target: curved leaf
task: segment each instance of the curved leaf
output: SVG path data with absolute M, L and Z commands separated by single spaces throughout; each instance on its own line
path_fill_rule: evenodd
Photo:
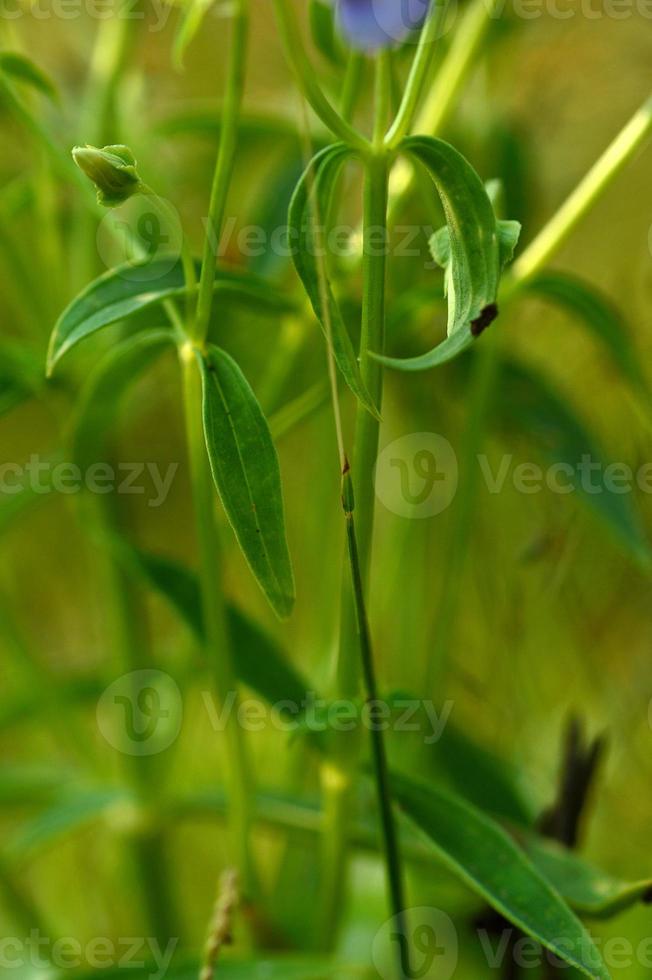
M 294 263 L 318 320 L 328 341 L 330 335 L 334 359 L 347 384 L 366 409 L 377 417 L 377 410 L 361 376 L 358 360 L 340 310 L 328 281 L 320 283 L 320 270 L 315 251 L 322 248 L 321 236 L 316 233 L 326 218 L 332 189 L 340 168 L 354 153 L 347 145 L 339 143 L 330 146 L 318 153 L 307 167 L 296 188 L 290 204 L 288 220 L 293 248 Z
M 446 228 L 433 237 L 432 247 L 435 260 L 445 268 L 445 283 L 448 302 L 447 338 L 428 353 L 416 357 L 404 359 L 373 355 L 383 364 L 406 371 L 419 371 L 445 363 L 462 353 L 490 324 L 498 314 L 497 299 L 502 268 L 510 258 L 518 237 L 519 227 L 516 222 L 497 222 L 491 201 L 479 176 L 465 158 L 449 144 L 439 139 L 419 136 L 406 138 L 401 144 L 401 149 L 410 155 L 427 170 L 434 183 L 442 203 L 447 222 Z
M 518 833 L 517 839 L 536 866 L 564 898 L 579 914 L 593 918 L 609 918 L 642 901 L 649 903 L 652 898 L 652 878 L 631 882 L 615 878 L 596 868 L 571 851 L 552 841 L 533 835 L 522 835 Z
M 605 296 L 591 285 L 574 276 L 555 272 L 545 272 L 526 283 L 526 289 L 554 302 L 582 321 L 606 349 L 623 376 L 635 386 L 647 392 L 647 383 L 635 349 L 628 334 L 624 319 L 616 306 Z
M 159 305 L 166 301 L 187 295 L 183 267 L 179 260 L 171 261 L 171 256 L 160 256 L 152 261 L 139 263 L 126 263 L 109 271 L 94 281 L 72 301 L 56 323 L 50 341 L 46 371 L 51 375 L 58 361 L 77 343 L 100 330 L 119 321 L 130 320 L 149 308 Z M 248 305 L 254 302 L 258 309 L 264 309 L 274 315 L 279 312 L 292 311 L 295 307 L 279 290 L 259 277 L 244 271 L 221 268 L 214 287 L 217 294 L 241 299 Z
M 566 962 L 594 980 L 610 980 L 610 976 L 587 931 L 547 880 L 501 827 L 462 799 L 441 791 L 433 785 L 394 773 L 391 778 L 393 797 L 403 811 L 420 830 L 448 868 L 496 910 L 525 933 L 531 936 Z
M 279 462 L 266 420 L 251 388 L 235 361 L 220 348 L 210 346 L 205 356 L 199 358 L 203 384 L 203 414 L 205 438 L 214 480 L 225 510 L 242 550 L 253 573 L 277 614 L 282 617 L 288 616 L 294 603 L 294 583 L 286 539 Z
M 32 60 L 17 52 L 1 52 L 0 57 L 0 70 L 15 81 L 28 84 L 34 89 L 52 100 L 57 100 L 57 92 L 54 84 L 45 72 L 36 65 Z

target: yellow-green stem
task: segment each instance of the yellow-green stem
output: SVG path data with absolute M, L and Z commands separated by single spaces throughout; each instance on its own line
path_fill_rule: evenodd
M 229 717 L 223 734 L 224 748 L 222 755 L 229 806 L 229 821 L 232 851 L 240 874 L 245 901 L 256 897 L 256 881 L 250 845 L 250 837 L 252 821 L 250 764 L 238 718 L 238 694 L 224 600 L 220 558 L 220 545 L 215 512 L 216 496 L 203 433 L 201 377 L 195 351 L 189 342 L 180 348 L 184 396 L 186 431 L 199 557 L 201 597 L 205 631 L 205 652 L 212 669 L 218 713 Z
M 192 335 L 200 346 L 205 342 L 209 327 L 213 298 L 213 289 L 217 272 L 216 264 L 228 196 L 235 160 L 242 101 L 244 92 L 249 21 L 248 0 L 236 0 L 231 20 L 232 32 L 229 48 L 226 85 L 223 105 L 219 147 L 212 184 L 199 287 L 196 320 Z

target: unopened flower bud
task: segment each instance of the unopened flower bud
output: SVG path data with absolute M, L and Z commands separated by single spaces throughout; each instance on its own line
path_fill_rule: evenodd
M 96 186 L 98 203 L 108 208 L 117 207 L 141 190 L 141 182 L 136 169 L 136 161 L 130 149 L 123 145 L 110 145 L 103 148 L 99 148 L 91 146 L 75 147 L 72 152 L 75 163 Z

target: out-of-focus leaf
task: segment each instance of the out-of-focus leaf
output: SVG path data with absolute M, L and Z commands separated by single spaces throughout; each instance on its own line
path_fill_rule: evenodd
M 62 784 L 65 780 L 65 775 L 59 768 L 55 770 L 28 766 L 6 765 L 0 767 L 0 806 L 35 804 L 50 802 L 61 790 Z
M 33 857 L 42 848 L 51 846 L 53 842 L 74 832 L 96 821 L 110 808 L 129 800 L 129 795 L 115 788 L 84 791 L 74 791 L 62 794 L 62 798 L 41 812 L 35 817 L 23 823 L 19 831 L 9 840 L 4 849 L 4 856 L 9 863 Z
M 137 334 L 123 341 L 107 352 L 91 373 L 82 391 L 76 413 L 73 436 L 73 457 L 82 468 L 97 459 L 98 448 L 103 444 L 116 412 L 118 403 L 129 385 L 159 354 L 164 347 L 175 342 L 172 334 L 169 330 L 159 329 Z
M 288 220 L 292 237 L 294 263 L 318 320 L 332 348 L 333 356 L 342 375 L 353 392 L 368 411 L 377 416 L 377 410 L 361 376 L 358 361 L 339 307 L 328 282 L 321 282 L 317 254 L 324 247 L 317 229 L 323 229 L 334 184 L 341 167 L 352 155 L 350 148 L 343 144 L 334 144 L 317 154 L 308 166 L 297 186 L 290 205 Z
M 511 436 L 524 433 L 550 464 L 559 464 L 564 467 L 563 480 L 584 504 L 589 507 L 633 558 L 645 568 L 650 566 L 652 554 L 630 495 L 611 492 L 603 485 L 599 485 L 599 492 L 593 492 L 582 477 L 579 467 L 585 457 L 604 475 L 606 467 L 602 451 L 573 408 L 550 385 L 539 373 L 512 359 L 506 359 L 501 368 L 500 381 L 500 396 L 493 407 L 500 427 Z
M 652 898 L 652 878 L 631 882 L 616 878 L 594 867 L 576 854 L 554 842 L 533 834 L 524 835 L 519 832 L 516 837 L 535 865 L 578 914 L 598 919 L 611 917 L 642 901 L 649 903 Z
M 405 371 L 419 371 L 445 363 L 460 354 L 488 327 L 498 314 L 497 297 L 503 266 L 511 257 L 520 229 L 516 222 L 497 222 L 493 208 L 485 187 L 476 172 L 460 153 L 444 141 L 427 137 L 408 137 L 400 147 L 426 169 L 433 181 L 441 200 L 447 220 L 447 227 L 434 236 L 432 247 L 435 260 L 444 267 L 448 310 L 447 338 L 426 354 L 404 359 L 374 355 L 377 359 L 390 366 Z
M 54 101 L 57 97 L 57 90 L 50 77 L 30 59 L 23 55 L 15 52 L 0 52 L 0 70 L 12 80 L 27 84 L 37 91 Z
M 215 0 L 186 0 L 174 40 L 173 49 L 173 60 L 178 69 L 183 69 L 186 50 L 199 30 L 205 17 L 213 4 Z
M 226 513 L 253 574 L 277 614 L 283 618 L 289 615 L 294 603 L 294 583 L 287 545 L 279 462 L 267 423 L 254 393 L 235 361 L 219 347 L 211 346 L 199 360 L 202 375 L 204 432 L 214 481 Z
M 355 980 L 366 980 L 373 975 L 367 967 L 343 964 L 329 957 L 295 955 L 243 960 L 232 959 L 225 956 L 220 959 L 219 976 L 225 980 Z M 195 961 L 188 961 L 186 955 L 179 953 L 178 962 L 173 962 L 165 972 L 165 980 L 196 980 L 201 965 Z M 122 980 L 125 971 L 116 969 L 102 969 L 94 972 L 78 974 L 79 980 Z M 160 969 L 153 962 L 142 969 L 131 967 L 127 974 L 135 980 L 150 980 Z M 61 980 L 58 976 L 47 980 Z
M 343 50 L 335 24 L 335 6 L 327 0 L 309 0 L 309 19 L 312 38 L 314 45 L 327 60 L 334 66 L 341 66 L 344 61 Z
M 421 831 L 447 867 L 509 921 L 569 964 L 595 980 L 610 980 L 610 976 L 595 945 L 585 928 L 531 861 L 500 826 L 461 798 L 443 792 L 434 785 L 394 773 L 391 778 L 393 797 L 402 810 Z
M 286 700 L 298 705 L 303 702 L 310 686 L 288 662 L 283 651 L 272 637 L 241 610 L 230 602 L 227 607 L 227 618 L 234 654 L 234 664 L 239 680 L 261 695 L 272 706 Z M 176 561 L 125 545 L 125 558 L 175 609 L 197 636 L 204 637 L 199 581 L 193 572 Z
M 444 774 L 455 791 L 481 810 L 519 825 L 531 826 L 534 816 L 518 786 L 516 775 L 507 763 L 473 740 L 449 721 L 444 727 L 441 737 L 433 746 L 432 752 L 434 766 Z
M 222 125 L 223 106 L 219 103 L 208 109 L 204 103 L 198 106 L 186 108 L 181 112 L 170 115 L 156 125 L 155 131 L 162 136 L 191 135 L 215 138 L 219 137 Z M 299 145 L 301 139 L 297 123 L 296 116 L 288 114 L 258 113 L 244 110 L 239 127 L 239 136 L 245 143 L 261 140 L 268 140 L 278 145 L 279 141 L 289 141 Z
M 616 367 L 631 384 L 643 391 L 648 391 L 646 379 L 623 317 L 618 309 L 610 300 L 591 285 L 576 277 L 562 273 L 545 272 L 528 282 L 527 289 L 553 302 L 584 323 L 607 351 Z

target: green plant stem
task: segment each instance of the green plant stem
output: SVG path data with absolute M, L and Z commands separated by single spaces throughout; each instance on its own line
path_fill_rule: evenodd
M 541 270 L 569 236 L 577 225 L 590 210 L 652 133 L 652 94 L 629 121 L 552 218 L 512 266 L 511 272 L 506 284 L 507 290 L 523 285 Z
M 379 726 L 372 724 L 370 734 L 372 758 L 382 833 L 382 848 L 385 862 L 389 900 L 395 928 L 400 936 L 407 938 L 408 934 L 405 913 L 405 902 L 400 850 L 397 829 L 393 811 L 389 773 L 384 736 Z M 378 689 L 358 551 L 354 514 L 355 508 L 353 487 L 350 470 L 346 469 L 343 475 L 343 502 L 346 524 L 347 543 L 358 634 L 359 648 L 366 703 L 372 708 L 378 704 Z M 403 977 L 407 964 L 403 963 L 399 952 L 399 977 Z M 400 951 L 403 947 L 397 943 L 396 948 Z
M 364 138 L 331 104 L 324 94 L 318 82 L 314 68 L 306 55 L 304 47 L 291 5 L 287 0 L 273 0 L 274 8 L 279 31 L 284 47 L 287 60 L 292 69 L 299 89 L 315 113 L 335 136 L 352 146 L 365 152 L 369 145 Z
M 431 64 L 435 49 L 435 43 L 441 34 L 448 7 L 447 0 L 437 0 L 420 35 L 417 49 L 411 68 L 400 106 L 394 122 L 388 132 L 386 138 L 387 147 L 395 147 L 410 130 L 413 124 L 418 105 Z
M 491 22 L 499 15 L 502 0 L 475 0 L 465 14 L 455 34 L 450 48 L 439 70 L 425 102 L 414 123 L 413 130 L 419 134 L 434 135 L 439 133 L 447 121 L 467 78 L 477 63 L 477 56 Z M 409 193 L 413 185 L 414 171 L 410 164 L 400 160 L 393 173 L 390 188 L 390 221 L 400 203 Z
M 204 344 L 208 333 L 216 274 L 216 263 L 229 190 L 234 168 L 242 102 L 244 92 L 248 36 L 249 32 L 249 11 L 248 0 L 236 0 L 231 20 L 232 32 L 229 49 L 226 84 L 222 113 L 219 147 L 212 184 L 199 287 L 196 320 L 193 330 L 193 337 L 200 346 Z
M 378 142 L 366 161 L 363 230 L 363 302 L 360 347 L 360 366 L 362 377 L 379 411 L 382 405 L 382 366 L 368 355 L 371 350 L 384 350 L 386 248 L 378 242 L 386 232 L 388 183 L 390 157 L 382 146 L 390 98 L 389 60 L 384 56 L 377 65 L 376 101 L 374 133 Z M 324 805 L 326 813 L 323 859 L 324 874 L 322 928 L 327 943 L 332 943 L 341 911 L 347 859 L 347 845 L 352 773 L 355 756 L 348 739 L 347 745 L 341 745 L 335 765 L 330 763 L 323 768 Z M 379 421 L 360 407 L 357 412 L 353 455 L 357 546 L 363 595 L 367 594 L 374 515 L 373 472 L 378 449 Z M 337 696 L 356 697 L 360 680 L 357 653 L 357 629 L 350 585 L 343 583 L 339 650 L 337 664 Z
M 221 551 L 215 516 L 215 491 L 205 444 L 202 422 L 202 395 L 201 378 L 195 349 L 188 343 L 180 348 L 187 440 L 199 556 L 201 597 L 206 636 L 206 656 L 212 666 L 218 712 L 226 711 L 229 700 L 236 699 L 231 706 L 231 718 L 224 731 L 225 749 L 223 756 L 230 811 L 230 831 L 245 900 L 253 900 L 256 895 L 256 881 L 250 847 L 250 836 L 252 821 L 250 764 L 242 732 L 237 720 L 237 683 L 232 661 L 231 643 L 225 613 L 220 558 Z
M 356 107 L 362 87 L 365 71 L 365 59 L 360 53 L 352 51 L 349 56 L 344 77 L 340 102 L 340 112 L 343 119 L 348 123 L 352 123 Z

